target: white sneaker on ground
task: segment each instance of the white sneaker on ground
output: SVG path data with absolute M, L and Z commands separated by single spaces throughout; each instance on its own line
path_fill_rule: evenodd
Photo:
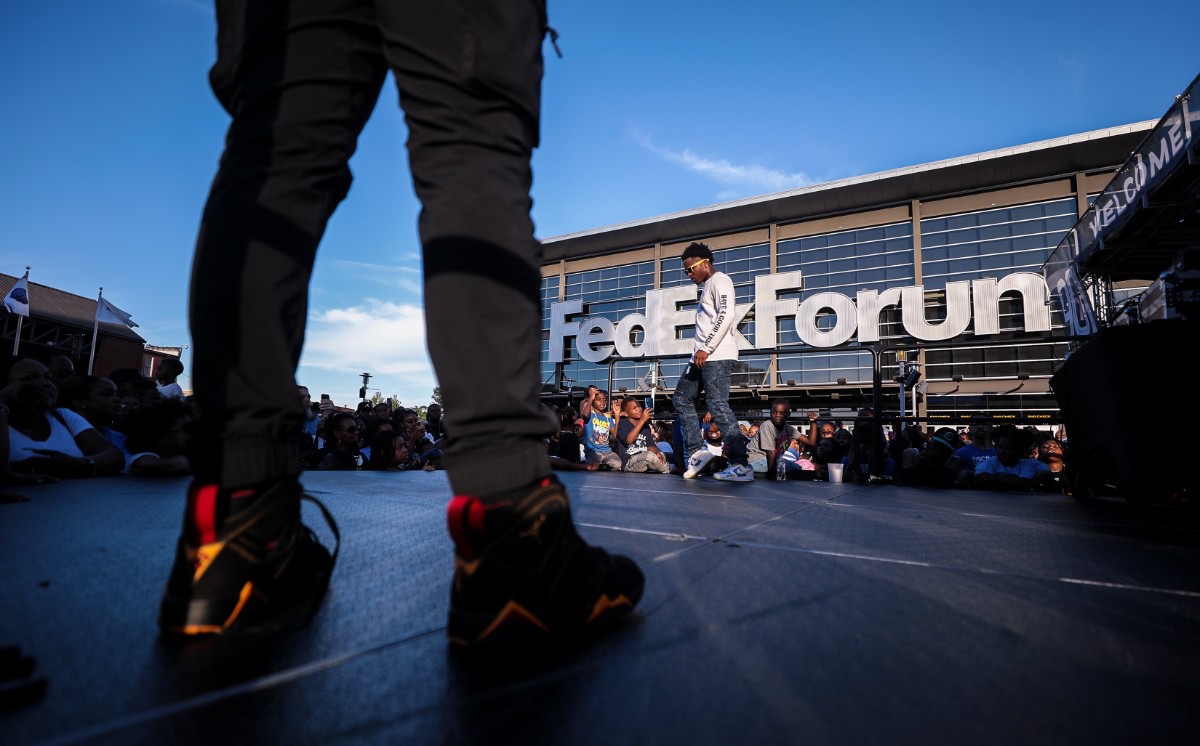
M 702 448 L 689 457 L 686 469 L 683 474 L 683 478 L 687 479 L 691 479 L 698 475 L 704 468 L 707 463 L 712 459 L 714 454 L 706 448 Z
M 726 469 L 713 475 L 715 479 L 722 481 L 737 482 L 754 482 L 754 473 L 751 467 L 747 465 L 736 464 L 728 466 Z

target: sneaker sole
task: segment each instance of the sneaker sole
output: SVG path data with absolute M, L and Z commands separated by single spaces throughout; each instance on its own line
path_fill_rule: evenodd
M 725 482 L 752 483 L 755 479 L 752 470 L 749 474 L 742 476 L 736 475 L 726 470 L 713 475 L 714 479 Z
M 496 613 L 482 614 L 465 613 L 451 608 L 447 636 L 451 645 L 458 649 L 485 650 L 504 650 L 542 645 L 550 641 L 601 626 L 630 614 L 640 599 L 640 591 L 634 600 L 622 595 L 615 597 L 604 595 L 598 599 L 585 620 L 581 621 L 579 611 L 559 610 L 535 612 L 512 600 Z

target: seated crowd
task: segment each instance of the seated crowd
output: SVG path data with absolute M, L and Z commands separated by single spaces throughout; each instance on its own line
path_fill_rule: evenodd
M 75 374 L 71 358 L 58 354 L 45 363 L 28 357 L 12 360 L 0 380 L 0 452 L 5 455 L 0 474 L 6 481 L 31 482 L 117 474 L 188 475 L 187 436 L 195 412 L 175 380 L 182 369 L 177 360 L 165 366 L 157 384 L 135 370 L 115 371 L 108 377 Z M 771 402 L 770 416 L 759 423 L 738 423 L 755 476 L 784 480 L 830 480 L 830 466 L 840 465 L 841 479 L 848 482 L 888 482 L 926 487 L 969 487 L 993 490 L 1067 492 L 1065 436 L 1007 424 L 995 426 L 987 414 L 973 414 L 965 431 L 942 427 L 927 434 L 914 425 L 886 431 L 868 408 L 860 411 L 851 427 L 809 412 L 806 430 L 790 422 L 792 404 L 782 397 Z M 306 387 L 298 386 L 298 396 L 307 418 L 296 436 L 306 470 L 439 470 L 446 427 L 438 403 L 429 405 L 423 422 L 416 410 L 362 402 L 355 411 L 337 407 L 326 397 L 314 404 Z M 610 398 L 609 393 L 591 385 L 578 407 L 558 408 L 559 429 L 546 440 L 547 453 L 554 469 L 683 474 L 686 458 L 681 423 L 655 420 L 651 401 L 632 396 Z M 700 421 L 705 447 L 713 453 L 702 473 L 715 473 L 727 465 L 723 435 L 708 411 Z
M 984 412 L 971 415 L 969 427 L 960 432 L 946 426 L 927 434 L 915 425 L 886 430 L 869 409 L 860 410 L 848 428 L 839 420 L 823 419 L 814 412 L 808 413 L 806 430 L 789 422 L 793 405 L 781 397 L 771 402 L 770 417 L 758 423 L 738 422 L 746 442 L 749 464 L 756 476 L 785 480 L 830 480 L 830 465 L 840 465 L 843 482 L 908 484 L 912 486 L 974 488 L 1007 491 L 1065 492 L 1067 488 L 1065 436 L 1007 424 L 996 426 Z M 591 385 L 577 409 L 567 406 L 556 411 L 562 426 L 546 443 L 554 468 L 683 474 L 686 460 L 681 424 L 656 421 L 648 403 L 637 397 L 612 398 L 607 392 Z M 713 474 L 727 466 L 724 437 L 708 411 L 699 420 L 705 447 L 714 453 L 701 474 Z
M 422 422 L 417 411 L 401 407 L 393 410 L 387 403 L 372 404 L 363 401 L 354 412 L 339 409 L 326 397 L 319 403 L 313 403 L 307 387 L 298 386 L 298 395 L 308 414 L 306 425 L 298 435 L 304 468 L 316 470 L 378 470 L 385 471 L 414 470 L 433 471 L 441 468 L 441 442 L 446 433 L 440 405 L 433 403 L 426 408 L 426 419 Z
M 4 454 L 0 473 L 6 481 L 35 483 L 71 478 L 133 473 L 177 475 L 191 473 L 186 453 L 188 424 L 195 418 L 190 404 L 184 399 L 174 377 L 183 370 L 177 361 L 164 367 L 167 371 L 158 385 L 135 370 L 115 370 L 110 377 L 77 375 L 70 356 L 54 355 L 45 363 L 30 357 L 11 359 L 0 381 L 0 440 L 0 454 Z
M 176 380 L 183 367 L 176 359 L 165 360 L 156 382 L 134 369 L 115 370 L 108 377 L 77 375 L 71 357 L 57 354 L 44 362 L 29 356 L 9 359 L 0 373 L 0 482 L 39 483 L 71 478 L 128 474 L 189 475 L 188 436 L 196 412 Z M 439 404 L 430 404 L 423 422 L 414 410 L 364 403 L 354 412 L 339 409 L 327 400 L 312 406 L 307 389 L 299 386 L 300 398 L 308 417 L 297 434 L 305 468 L 317 470 L 434 470 L 440 468 L 440 442 L 445 432 Z

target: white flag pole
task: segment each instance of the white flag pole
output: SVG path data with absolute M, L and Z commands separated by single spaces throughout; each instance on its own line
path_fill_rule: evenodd
M 23 316 L 18 315 L 18 319 L 12 354 L 15 358 L 18 355 L 19 345 L 22 328 Z
M 94 325 L 92 341 L 87 374 L 92 375 L 93 369 L 96 346 L 98 334 L 98 312 L 102 295 L 103 288 L 100 286 L 97 302 L 97 317 L 94 321 Z
M 12 356 L 15 358 L 18 354 L 20 338 L 23 324 L 24 315 L 18 315 L 18 320 L 14 342 Z M 26 270 L 25 277 L 27 277 L 31 266 L 27 265 Z

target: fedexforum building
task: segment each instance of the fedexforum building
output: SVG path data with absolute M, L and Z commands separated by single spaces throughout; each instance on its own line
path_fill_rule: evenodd
M 715 267 L 734 279 L 740 363 L 731 398 L 739 417 L 763 417 L 770 398 L 786 396 L 797 411 L 815 410 L 845 418 L 870 402 L 878 386 L 885 414 L 915 416 L 927 422 L 960 422 L 971 412 L 984 409 L 998 418 L 1049 426 L 1058 422 L 1058 405 L 1047 384 L 1068 353 L 1063 317 L 1052 302 L 1042 266 L 1156 122 L 1144 122 L 817 185 L 544 240 L 542 377 L 544 399 L 555 402 L 576 401 L 585 385 L 658 397 L 657 411 L 669 412 L 669 395 L 689 356 L 698 288 L 685 276 L 678 256 L 691 241 L 703 241 L 714 251 Z

